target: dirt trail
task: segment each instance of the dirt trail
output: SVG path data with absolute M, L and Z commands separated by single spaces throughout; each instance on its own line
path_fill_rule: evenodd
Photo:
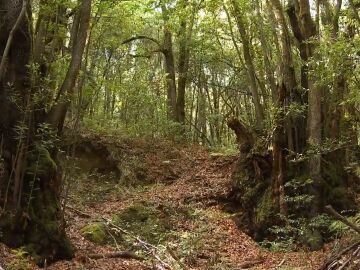
M 115 189 L 113 181 L 95 182 L 86 178 L 85 183 L 79 182 L 72 189 L 70 196 L 70 204 L 73 208 L 67 208 L 66 217 L 68 225 L 67 232 L 77 249 L 76 256 L 72 261 L 57 262 L 47 268 L 51 270 L 59 269 L 125 269 L 132 270 L 152 269 L 151 259 L 141 262 L 134 260 L 127 260 L 119 258 L 94 260 L 85 259 L 87 254 L 94 253 L 104 253 L 116 251 L 112 245 L 103 246 L 97 245 L 83 238 L 80 233 L 81 228 L 92 221 L 102 218 L 110 218 L 115 214 L 135 202 L 146 202 L 161 210 L 167 208 L 180 210 L 185 209 L 191 209 L 192 217 L 180 216 L 173 219 L 172 229 L 182 235 L 200 235 L 201 244 L 184 262 L 188 269 L 210 270 L 245 269 L 246 262 L 254 262 L 253 269 L 316 269 L 323 260 L 324 256 L 323 252 L 272 253 L 259 247 L 249 236 L 239 230 L 230 214 L 223 211 L 224 201 L 231 185 L 231 173 L 237 157 L 209 153 L 200 147 L 179 147 L 169 150 L 165 147 L 158 149 L 154 145 L 152 150 L 132 151 L 130 155 L 137 155 L 147 163 L 152 168 L 147 172 L 154 177 L 162 180 L 145 188 Z M 15 256 L 3 246 L 2 251 L 5 261 L 10 261 Z M 83 199 L 85 195 L 90 197 L 80 205 L 78 200 Z M 97 193 L 98 199 L 93 198 Z M 88 216 L 80 214 L 85 212 Z

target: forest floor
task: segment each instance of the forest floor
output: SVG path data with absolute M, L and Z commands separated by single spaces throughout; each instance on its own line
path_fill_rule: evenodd
M 60 261 L 46 268 L 50 270 L 79 269 L 125 269 L 129 270 L 156 269 L 201 269 L 205 270 L 216 269 L 222 270 L 231 269 L 280 269 L 285 270 L 308 269 L 317 269 L 326 257 L 325 251 L 311 252 L 304 251 L 294 252 L 271 252 L 263 248 L 237 227 L 234 220 L 234 215 L 223 210 L 226 202 L 218 198 L 225 198 L 231 186 L 231 173 L 237 157 L 211 153 L 200 146 L 175 146 L 169 143 L 148 143 L 144 141 L 132 142 L 120 142 L 117 147 L 121 148 L 124 162 L 144 170 L 142 178 L 147 184 L 136 185 L 132 183 L 126 186 L 105 175 L 93 174 L 83 172 L 68 176 L 71 182 L 65 214 L 68 226 L 67 233 L 76 249 L 76 257 L 70 261 Z M 117 258 L 92 259 L 86 258 L 90 254 L 103 254 L 125 249 L 130 246 L 116 241 L 116 237 L 105 244 L 96 244 L 86 239 L 81 231 L 84 226 L 100 220 L 109 220 L 128 207 L 139 203 L 149 206 L 162 217 L 167 217 L 168 231 L 163 233 L 156 244 L 150 248 L 145 260 Z M 19 254 L 1 245 L 0 250 L 0 264 L 17 265 L 13 262 L 19 259 Z M 142 248 L 137 237 L 142 234 L 141 229 L 138 235 L 130 229 L 128 242 L 136 251 Z M 38 269 L 28 265 L 29 268 L 18 269 Z M 126 180 L 131 181 L 130 172 Z

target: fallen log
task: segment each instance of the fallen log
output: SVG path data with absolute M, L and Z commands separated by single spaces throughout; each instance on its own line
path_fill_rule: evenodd
M 98 254 L 90 254 L 86 256 L 87 258 L 91 259 L 95 259 L 95 260 L 99 259 L 116 258 L 132 259 L 139 260 L 143 260 L 145 259 L 141 257 L 132 252 L 126 251 L 120 251 L 122 252 L 117 252 Z
M 336 211 L 331 205 L 327 205 L 325 208 L 326 212 L 331 215 L 336 219 L 340 221 L 346 225 L 348 226 L 355 231 L 360 234 L 360 227 L 359 227 L 355 224 L 351 222 L 343 216 Z

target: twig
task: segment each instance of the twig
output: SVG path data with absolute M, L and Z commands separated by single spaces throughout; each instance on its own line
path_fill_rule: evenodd
M 360 245 L 360 241 L 358 241 L 349 246 L 344 249 L 333 257 L 327 260 L 319 269 L 320 270 L 324 270 L 330 265 L 337 260 L 343 255 L 357 246 L 359 246 Z
M 338 269 L 336 270 L 341 270 L 345 269 L 346 266 L 350 263 L 353 258 L 359 254 L 360 248 L 359 246 L 355 252 L 353 252 L 353 253 Z
M 167 248 L 166 248 L 169 253 L 175 261 L 177 261 L 180 266 L 185 270 L 188 270 L 189 269 L 185 264 L 180 261 L 180 259 L 171 248 L 167 246 Z
M 157 247 L 140 239 L 140 238 L 131 234 L 131 233 L 124 229 L 112 223 L 112 221 L 104 218 L 105 221 L 107 226 L 111 226 L 112 228 L 121 232 L 128 235 L 144 247 L 152 256 L 154 258 L 163 266 L 166 268 L 164 269 L 171 269 L 170 265 L 162 260 L 156 252 L 158 249 Z
M 119 245 L 114 235 L 112 234 L 110 229 L 106 226 L 106 229 L 109 234 L 112 238 L 115 244 L 117 250 L 121 250 L 120 249 Z
M 70 206 L 71 205 L 66 205 L 66 208 L 73 211 L 74 212 L 80 216 L 87 218 L 92 218 L 92 216 L 79 210 L 75 208 Z
M 286 261 L 285 258 L 285 256 L 282 261 L 278 264 L 277 268 L 281 267 L 285 262 Z

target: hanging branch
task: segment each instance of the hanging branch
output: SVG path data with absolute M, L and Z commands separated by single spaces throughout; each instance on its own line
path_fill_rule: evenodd
M 6 60 L 10 51 L 14 35 L 23 19 L 26 14 L 27 7 L 28 3 L 28 0 L 23 0 L 23 2 L 21 10 L 19 15 L 14 25 L 9 34 L 9 36 L 7 40 L 6 46 L 4 50 L 3 55 L 1 59 L 0 68 L 0 80 L 2 79 L 5 72 L 5 66 Z
M 136 40 L 145 39 L 145 40 L 149 40 L 157 44 L 159 47 L 160 48 L 162 47 L 160 43 L 157 39 L 150 37 L 142 35 L 137 35 L 139 36 L 135 36 L 130 38 L 123 41 L 122 44 L 126 44 Z

